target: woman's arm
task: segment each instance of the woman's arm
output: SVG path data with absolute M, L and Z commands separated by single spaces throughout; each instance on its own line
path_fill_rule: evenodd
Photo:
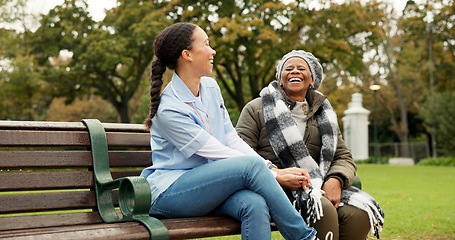
M 355 179 L 355 175 L 357 168 L 350 151 L 347 147 L 343 139 L 340 130 L 338 133 L 338 140 L 337 147 L 332 164 L 327 174 L 327 179 L 332 178 L 338 178 L 341 182 L 341 187 L 344 188 L 351 186 Z

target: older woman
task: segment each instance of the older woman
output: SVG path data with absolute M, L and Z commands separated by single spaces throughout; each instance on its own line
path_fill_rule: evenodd
M 356 167 L 351 154 L 344 142 L 339 128 L 336 115 L 327 98 L 321 93 L 317 91 L 322 82 L 323 68 L 313 54 L 302 50 L 293 50 L 282 57 L 277 65 L 276 79 L 261 91 L 260 96 L 247 104 L 241 112 L 236 128 L 240 136 L 263 157 L 272 161 L 279 169 L 276 179 L 285 190 L 297 209 L 307 221 L 317 230 L 319 239 L 365 239 L 369 231 L 378 237 L 383 224 L 383 213 L 376 201 L 368 194 L 351 185 L 354 181 L 356 173 Z M 304 186 L 306 180 L 306 170 L 310 176 L 311 188 Z

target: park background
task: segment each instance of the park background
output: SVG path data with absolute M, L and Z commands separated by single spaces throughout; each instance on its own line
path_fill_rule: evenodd
M 343 113 L 347 109 L 353 93 L 362 93 L 364 107 L 376 113 L 370 115 L 369 135 L 370 153 L 379 148 L 380 154 L 358 162 L 364 188 L 386 205 L 386 222 L 394 223 L 389 229 L 408 221 L 412 225 L 429 223 L 428 215 L 415 213 L 421 217 L 394 221 L 392 216 L 408 216 L 398 214 L 400 206 L 389 206 L 389 197 L 401 200 L 427 213 L 438 213 L 442 216 L 430 224 L 431 230 L 424 228 L 414 230 L 428 235 L 424 239 L 455 239 L 454 226 L 454 208 L 449 205 L 433 209 L 429 208 L 434 201 L 453 202 L 455 193 L 453 173 L 455 150 L 455 127 L 452 120 L 455 115 L 455 28 L 455 9 L 453 0 L 416 1 L 398 1 L 401 7 L 386 1 L 336 1 L 323 0 L 305 1 L 223 0 L 198 2 L 182 0 L 160 1 L 111 1 L 103 16 L 95 15 L 87 0 L 67 0 L 51 7 L 49 11 L 37 12 L 29 9 L 46 3 L 31 5 L 31 0 L 0 0 L 0 120 L 79 121 L 83 118 L 97 118 L 104 122 L 120 122 L 141 123 L 149 111 L 149 82 L 150 66 L 153 59 L 153 39 L 163 28 L 175 22 L 188 21 L 198 24 L 208 32 L 211 45 L 216 51 L 213 76 L 220 84 L 229 113 L 234 124 L 244 104 L 258 95 L 259 91 L 274 78 L 276 61 L 285 53 L 293 49 L 302 49 L 312 52 L 320 59 L 325 71 L 324 82 L 319 90 L 327 95 L 337 112 L 341 128 Z M 390 157 L 411 157 L 419 166 L 407 167 L 375 166 L 373 173 L 362 174 L 362 169 L 368 168 L 364 163 L 386 164 Z M 391 231 L 386 239 L 414 239 L 408 224 L 400 227 L 404 233 Z M 396 185 L 400 190 L 412 190 L 408 195 L 390 195 Z M 428 198 L 420 203 L 413 203 L 413 195 L 419 193 Z M 427 178 L 429 186 L 403 185 L 408 181 L 413 184 Z M 407 179 L 386 184 L 388 175 Z M 375 173 L 384 177 L 369 181 L 367 177 Z M 423 154 L 416 156 L 414 146 L 421 146 Z M 421 165 L 431 165 L 430 170 L 421 171 Z M 372 91 L 370 86 L 380 86 L 380 90 Z M 164 78 L 169 80 L 170 72 Z

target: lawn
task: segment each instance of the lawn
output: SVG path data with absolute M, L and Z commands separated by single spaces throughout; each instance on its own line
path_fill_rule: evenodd
M 362 187 L 379 202 L 385 213 L 385 223 L 384 228 L 381 234 L 381 239 L 392 240 L 403 240 L 420 239 L 443 240 L 455 239 L 455 167 L 417 166 L 400 166 L 378 165 L 362 164 L 358 166 L 358 173 L 362 181 Z M 208 238 L 211 240 L 229 240 L 240 239 L 239 235 L 227 237 Z M 283 239 L 278 232 L 274 232 L 273 239 Z M 371 240 L 376 238 L 370 237 Z

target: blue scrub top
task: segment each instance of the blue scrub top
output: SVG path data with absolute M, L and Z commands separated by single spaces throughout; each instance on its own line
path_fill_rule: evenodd
M 224 104 L 219 86 L 214 79 L 207 77 L 201 78 L 199 98 L 195 97 L 178 75 L 174 73 L 171 81 L 162 92 L 160 104 L 157 112 L 152 120 L 151 135 L 151 139 L 152 157 L 153 165 L 143 170 L 141 175 L 147 179 L 151 187 L 153 201 L 174 182 L 177 178 L 190 169 L 210 162 L 211 160 L 194 154 L 209 140 L 210 134 L 223 144 L 225 144 L 225 135 L 234 129 Z

